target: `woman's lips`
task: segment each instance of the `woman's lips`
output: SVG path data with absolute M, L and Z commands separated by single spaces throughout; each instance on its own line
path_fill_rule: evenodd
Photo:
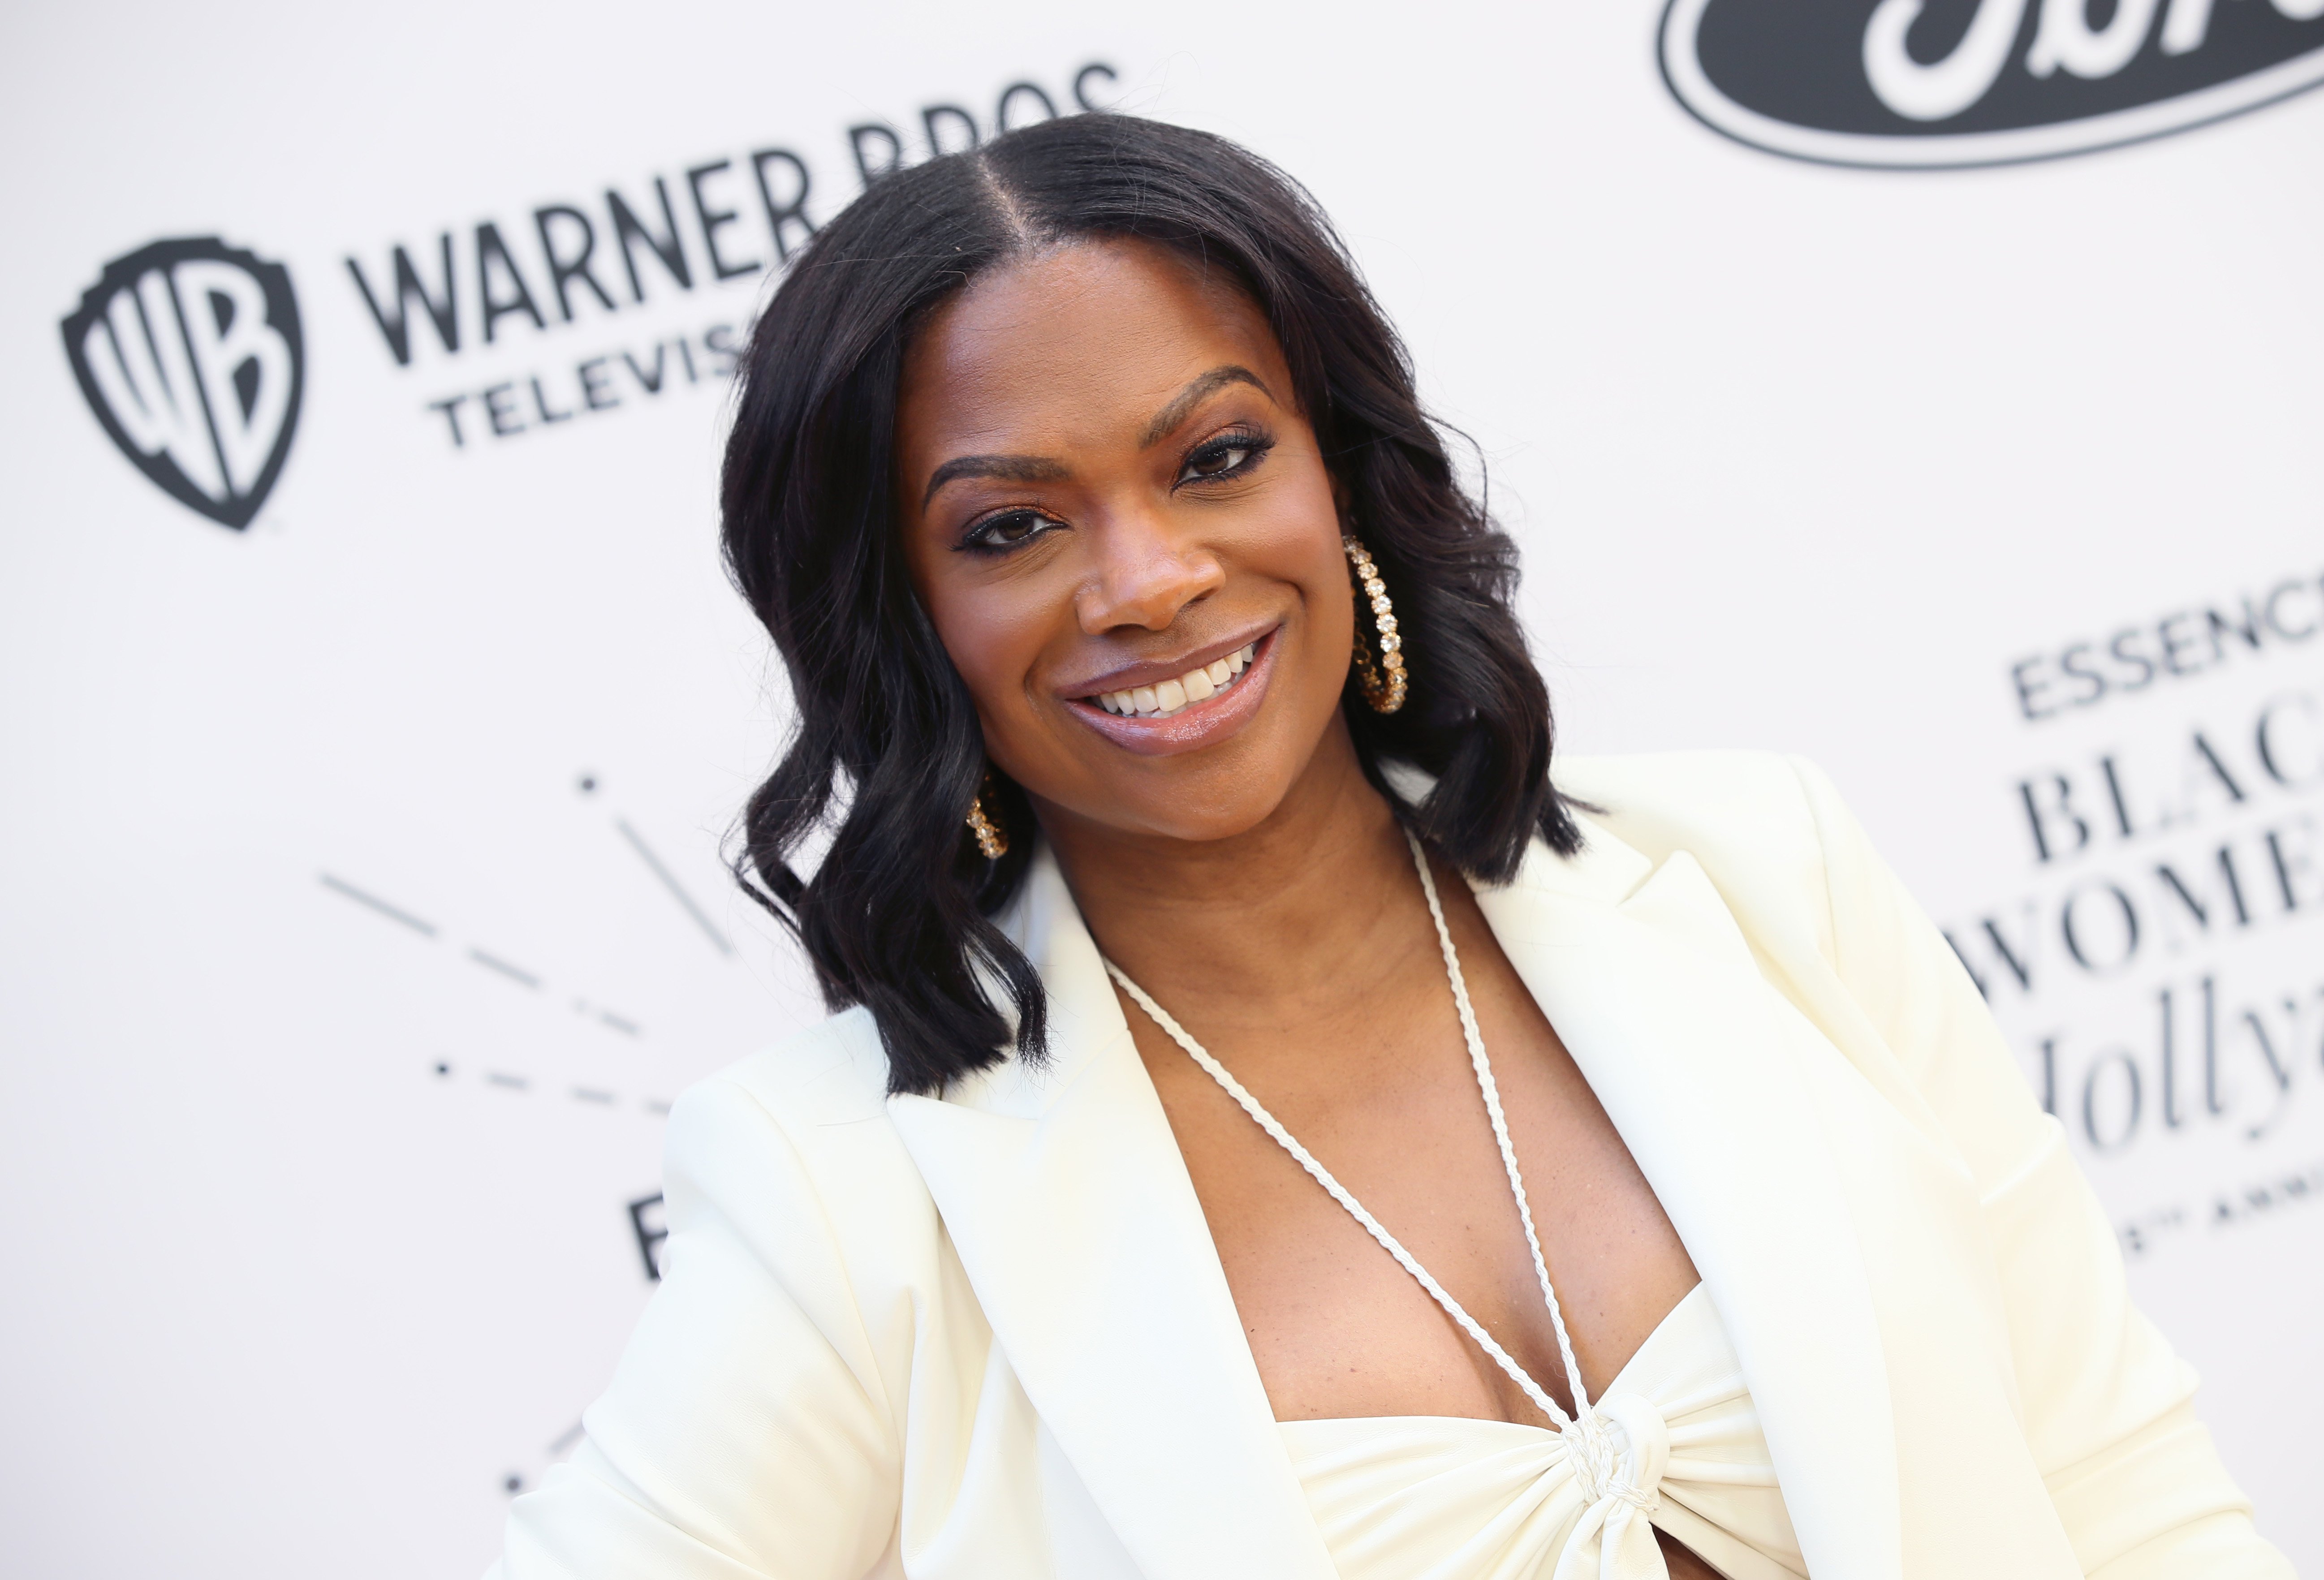
M 1170 717 L 1193 703 L 1205 701 L 1237 684 L 1255 656 L 1255 640 L 1209 664 L 1194 666 L 1179 675 L 1153 684 L 1102 693 L 1092 699 L 1108 712 L 1122 716 Z
M 1230 670 L 1229 682 L 1222 687 L 1213 681 L 1213 694 L 1198 701 L 1190 697 L 1167 714 L 1147 712 L 1126 715 L 1109 711 L 1096 697 L 1070 700 L 1066 705 L 1074 717 L 1114 743 L 1139 755 L 1162 756 L 1194 750 L 1222 740 L 1240 729 L 1259 710 L 1271 675 L 1277 629 L 1224 660 Z M 1246 650 L 1252 656 L 1237 673 L 1231 660 Z M 1161 694 L 1165 685 L 1183 687 L 1185 681 L 1171 681 L 1149 689 Z M 1149 687 L 1131 689 L 1133 706 Z M 1167 702 L 1167 692 L 1152 700 L 1157 706 Z

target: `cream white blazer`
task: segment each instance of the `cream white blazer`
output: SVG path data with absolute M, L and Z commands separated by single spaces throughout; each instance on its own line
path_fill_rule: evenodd
M 2129 1302 L 2114 1233 L 1960 967 L 1818 774 L 1775 756 L 1709 754 L 1560 763 L 1560 785 L 1599 808 L 1573 859 L 1536 844 L 1513 883 L 1478 894 L 1485 917 L 1620 1131 L 1702 1272 L 1748 1377 L 1809 1571 L 1819 1580 L 2286 1577 L 2190 1408 L 2195 1378 Z M 1092 941 L 1046 851 L 1006 922 L 1047 985 L 1054 1051 L 1044 1067 L 1012 1061 L 934 1098 L 885 1095 L 885 1059 L 871 1018 L 858 1009 L 693 1089 L 669 1117 L 664 1277 L 575 1457 L 512 1507 L 503 1580 L 854 1580 L 860 1576 L 1331 1580 L 1334 1574 L 1272 1416 L 1192 1185 Z

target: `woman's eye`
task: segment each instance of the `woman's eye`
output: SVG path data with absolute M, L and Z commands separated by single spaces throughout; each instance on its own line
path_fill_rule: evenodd
M 1039 536 L 1056 524 L 1036 511 L 1027 510 L 1009 511 L 978 523 L 966 535 L 963 547 L 983 549 L 1005 549 L 1017 547 Z
M 1246 470 L 1265 446 L 1259 440 L 1250 438 L 1234 438 L 1219 441 L 1197 450 L 1187 461 L 1179 479 L 1180 482 L 1221 479 L 1236 475 Z

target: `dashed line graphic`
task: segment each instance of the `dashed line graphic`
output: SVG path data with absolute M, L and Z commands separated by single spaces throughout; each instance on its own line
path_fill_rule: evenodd
M 439 927 L 373 892 L 327 871 L 318 872 L 318 882 L 327 891 L 435 942 L 443 940 Z M 549 984 L 540 974 L 478 944 L 470 943 L 463 951 L 466 960 L 502 980 L 533 992 L 546 992 Z M 631 1039 L 642 1038 L 643 1031 L 635 1020 L 576 996 L 567 1001 L 573 1013 Z
M 617 812 L 613 821 L 616 831 L 698 929 L 724 958 L 735 959 L 734 945 L 629 820 Z M 583 796 L 595 796 L 601 788 L 601 778 L 593 771 L 583 771 L 576 776 L 576 788 Z
M 559 1089 L 553 1082 L 539 1081 L 530 1075 L 502 1070 L 484 1070 L 475 1078 L 490 1088 L 522 1095 L 561 1096 L 567 1100 L 603 1108 L 632 1107 L 654 1117 L 667 1116 L 671 1105 L 668 1099 L 644 1096 L 627 1098 L 605 1088 L 573 1085 Z M 432 1071 L 439 1079 L 447 1080 L 461 1079 L 451 1061 L 439 1059 L 432 1062 Z
M 467 952 L 467 957 L 471 961 L 533 990 L 539 990 L 541 986 L 540 978 L 532 973 L 472 946 Z
M 700 932 L 726 960 L 738 960 L 734 944 L 629 819 L 617 813 L 611 818 L 613 831 Z M 329 871 L 318 871 L 318 880 L 325 889 L 373 914 L 431 941 L 445 942 L 444 931 L 437 923 L 371 889 Z M 473 941 L 460 947 L 466 961 L 498 978 L 533 992 L 550 992 L 551 981 L 540 972 Z M 577 995 L 567 999 L 572 1012 L 621 1035 L 641 1040 L 644 1031 L 633 1018 Z M 576 787 L 582 795 L 595 797 L 603 786 L 599 776 L 591 771 L 576 775 Z
M 557 1006 L 614 1035 L 641 1043 L 646 1030 L 630 1015 L 596 1001 L 537 962 L 464 934 L 458 925 L 442 923 L 369 886 L 328 870 L 315 871 L 321 888 L 369 914 L 446 948 L 442 959 L 455 959 L 554 1010 Z M 519 1069 L 467 1060 L 447 1052 L 428 1059 L 417 1073 L 421 1081 L 479 1093 L 471 1101 L 489 1107 L 504 1099 L 525 1098 L 529 1110 L 568 1107 L 660 1121 L 669 1114 L 672 1102 L 665 1098 L 557 1073 Z M 634 822 L 602 801 L 596 809 L 631 856 L 639 862 L 684 917 L 725 961 L 740 963 L 736 944 Z M 576 1419 L 539 1452 L 512 1455 L 500 1478 L 506 1493 L 513 1497 L 539 1484 L 549 1465 L 564 1458 L 584 1436 L 584 1426 Z M 662 1199 L 659 1191 L 622 1203 L 646 1281 L 659 1280 L 659 1251 L 666 1232 L 661 1218 Z M 582 797 L 599 797 L 604 783 L 596 774 L 584 771 L 570 781 Z M 647 914 L 668 915 L 646 901 Z M 641 1071 L 641 1079 L 662 1079 Z
M 733 944 L 682 886 L 626 819 L 617 816 L 613 822 L 618 831 L 687 914 L 723 955 L 733 956 L 735 952 Z
M 328 873 L 318 874 L 321 882 L 327 888 L 433 940 L 438 932 L 433 924 L 421 920 L 396 906 Z

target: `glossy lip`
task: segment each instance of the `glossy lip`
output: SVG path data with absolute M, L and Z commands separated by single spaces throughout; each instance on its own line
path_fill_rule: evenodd
M 1259 711 L 1270 680 L 1279 624 L 1256 638 L 1242 637 L 1220 648 L 1213 658 L 1221 657 L 1255 641 L 1254 657 L 1232 686 L 1207 700 L 1192 703 L 1167 719 L 1115 715 L 1083 695 L 1066 698 L 1067 712 L 1111 743 L 1141 756 L 1167 756 L 1193 750 L 1221 741 L 1236 732 Z M 1194 655 L 1173 669 L 1155 663 L 1116 671 L 1091 691 L 1117 691 L 1175 677 L 1206 661 Z
M 1090 700 L 1102 693 L 1133 689 L 1176 678 L 1199 666 L 1205 666 L 1245 647 L 1262 642 L 1280 629 L 1280 622 L 1247 629 L 1242 633 L 1187 652 L 1183 657 L 1148 661 L 1125 666 L 1056 689 L 1057 694 L 1070 701 Z

